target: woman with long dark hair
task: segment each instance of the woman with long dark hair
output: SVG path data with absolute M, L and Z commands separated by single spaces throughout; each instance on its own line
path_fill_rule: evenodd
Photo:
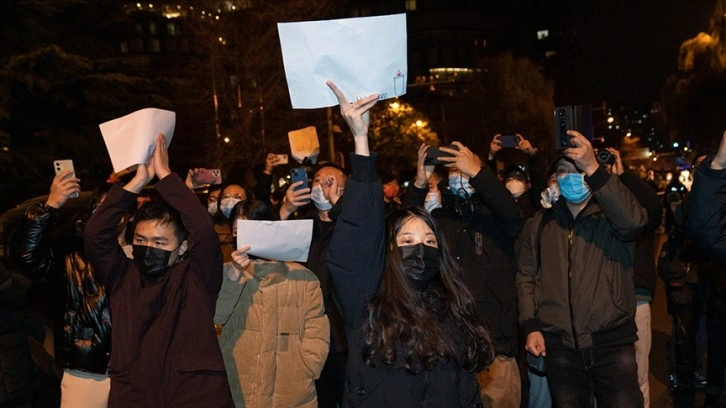
M 467 407 L 481 406 L 480 393 L 475 372 L 484 368 L 492 361 L 492 350 L 488 332 L 480 323 L 471 294 L 461 282 L 457 268 L 434 221 L 424 209 L 410 208 L 391 212 L 385 220 L 381 181 L 375 173 L 375 153 L 370 153 L 368 146 L 368 111 L 377 102 L 377 94 L 349 103 L 335 84 L 329 83 L 341 106 L 341 112 L 353 132 L 356 152 L 351 155 L 352 172 L 346 186 L 341 213 L 338 217 L 328 256 L 328 263 L 333 277 L 334 293 L 341 309 L 349 341 L 349 354 L 344 405 L 348 407 L 368 406 Z M 337 191 L 336 179 L 323 181 L 323 188 Z

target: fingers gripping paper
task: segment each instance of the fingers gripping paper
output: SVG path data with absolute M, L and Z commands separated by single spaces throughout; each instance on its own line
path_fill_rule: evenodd
M 379 93 L 379 99 L 387 99 L 402 95 L 406 93 L 407 52 L 406 14 L 293 23 L 278 23 L 278 31 L 281 43 L 285 72 L 293 108 L 317 108 L 334 106 L 339 103 L 332 91 L 326 86 L 325 81 L 330 80 L 347 93 L 348 100 L 353 101 L 375 93 Z
M 250 246 L 249 254 L 270 260 L 307 262 L 312 236 L 313 220 L 305 220 L 269 221 L 237 220 L 237 247 L 241 248 L 248 245 Z
M 133 165 L 147 162 L 154 149 L 157 135 L 162 132 L 166 137 L 167 148 L 171 142 L 175 126 L 175 112 L 154 108 L 146 108 L 134 112 L 125 116 L 103 123 L 99 125 L 105 143 L 114 169 L 116 173 Z
M 293 158 L 298 162 L 305 165 L 316 164 L 320 151 L 319 141 L 316 129 L 313 125 L 308 127 L 288 132 L 289 142 Z

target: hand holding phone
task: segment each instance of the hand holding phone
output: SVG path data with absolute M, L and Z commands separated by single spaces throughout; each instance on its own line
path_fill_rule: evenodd
M 440 157 L 453 157 L 453 155 L 440 150 L 440 147 L 437 146 L 433 146 L 428 148 L 426 155 L 424 159 L 424 165 L 432 165 L 447 164 L 439 160 Z M 456 145 L 450 145 L 445 147 L 456 150 L 459 150 Z
M 514 148 L 518 146 L 519 142 L 519 137 L 515 134 L 510 134 L 506 135 L 501 135 L 499 136 L 500 146 L 503 148 Z
M 303 167 L 298 167 L 291 169 L 291 183 L 293 184 L 298 181 L 302 181 L 301 185 L 294 187 L 293 192 L 304 188 L 308 188 L 308 179 L 306 169 Z
M 59 174 L 69 170 L 71 171 L 70 178 L 75 179 L 75 175 L 74 166 L 72 160 L 65 159 L 67 160 L 56 160 L 52 163 L 54 163 L 54 168 L 56 176 Z M 70 198 L 79 198 L 79 191 L 76 191 L 67 196 Z

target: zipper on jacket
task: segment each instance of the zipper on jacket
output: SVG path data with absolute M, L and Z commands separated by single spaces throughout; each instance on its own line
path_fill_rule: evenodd
M 579 345 L 577 336 L 576 331 L 574 313 L 572 302 L 572 274 L 571 251 L 573 243 L 573 230 L 570 228 L 568 232 L 568 303 L 569 307 L 571 328 L 572 332 L 574 345 L 575 349 L 579 349 Z

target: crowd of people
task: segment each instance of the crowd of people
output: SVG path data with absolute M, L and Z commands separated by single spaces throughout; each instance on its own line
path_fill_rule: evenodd
M 369 110 L 378 102 L 378 94 L 350 102 L 333 83 L 329 83 L 355 141 L 348 168 L 325 162 L 312 169 L 309 186 L 298 180 L 281 193 L 272 189 L 277 156 L 271 153 L 253 188 L 231 182 L 212 187 L 200 198 L 193 179 L 202 169 L 189 169 L 185 179 L 171 171 L 165 136 L 159 134 L 149 160 L 93 194 L 86 212 L 69 224 L 60 222 L 59 211 L 80 189 L 80 181 L 68 170 L 54 177 L 47 199 L 28 206 L 13 239 L 11 268 L 0 266 L 0 407 L 495 407 L 649 407 L 650 306 L 659 275 L 665 283 L 669 312 L 673 319 L 671 386 L 676 406 L 692 406 L 695 388 L 705 388 L 707 406 L 719 406 L 726 365 L 721 328 L 726 320 L 726 216 L 726 132 L 718 152 L 697 156 L 691 191 L 671 182 L 660 196 L 653 175 L 627 168 L 616 148 L 601 156 L 580 132 L 569 130 L 570 145 L 548 161 L 522 134 L 515 137 L 526 162 L 500 167 L 500 135 L 493 136 L 486 161 L 460 142 L 440 147 L 439 164 L 427 161 L 428 145 L 419 146 L 415 176 L 405 187 L 396 176 L 377 172 L 377 154 L 369 149 Z M 237 242 L 238 220 L 280 221 L 312 219 L 311 243 L 305 263 L 254 256 L 250 245 Z M 707 328 L 707 371 L 701 375 L 702 350 L 698 337 Z M 668 238 L 659 252 L 656 237 L 666 213 Z M 278 236 L 275 245 L 292 246 L 294 237 Z

